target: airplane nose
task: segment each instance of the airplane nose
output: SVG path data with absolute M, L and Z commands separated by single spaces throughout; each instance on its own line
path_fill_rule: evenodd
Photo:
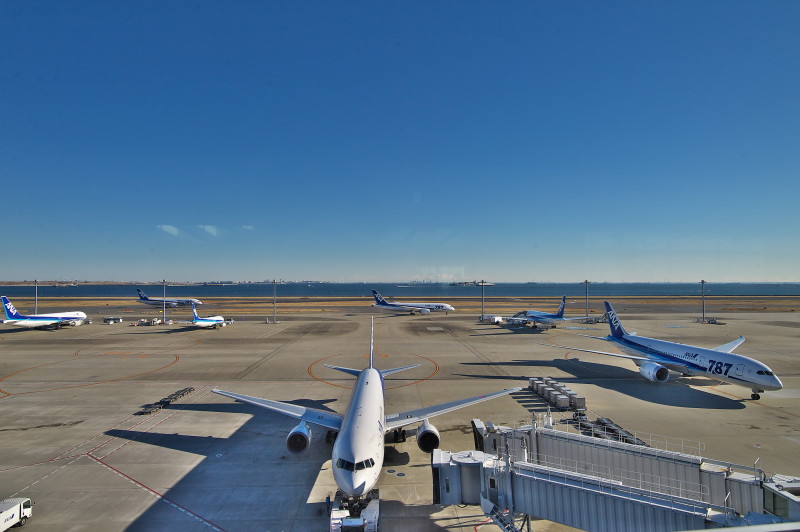
M 783 388 L 783 385 L 781 381 L 777 376 L 773 376 L 773 381 L 771 384 L 774 388 L 775 390 L 779 390 Z

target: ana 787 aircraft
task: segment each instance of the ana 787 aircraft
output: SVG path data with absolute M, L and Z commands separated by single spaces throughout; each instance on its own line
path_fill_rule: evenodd
M 7 324 L 30 328 L 37 327 L 68 325 L 76 326 L 81 325 L 87 317 L 85 313 L 79 311 L 45 314 L 38 314 L 27 316 L 21 315 L 6 296 L 1 296 L 6 319 L 2 323 Z
M 376 302 L 373 306 L 382 309 L 413 313 L 428 314 L 432 311 L 443 311 L 446 313 L 450 311 L 455 311 L 454 307 L 448 304 L 442 303 L 392 303 L 386 301 L 374 288 L 372 292 Z
M 165 305 L 172 308 L 179 306 L 199 305 L 203 304 L 201 300 L 189 298 L 185 299 L 169 298 L 149 298 L 142 290 L 137 288 L 137 290 L 139 297 L 138 301 L 145 304 L 161 306 Z
M 514 388 L 433 406 L 386 415 L 384 411 L 384 377 L 419 366 L 419 364 L 384 370 L 374 368 L 374 323 L 373 319 L 370 347 L 369 367 L 361 370 L 328 365 L 325 366 L 357 377 L 345 415 L 271 400 L 247 396 L 216 389 L 211 391 L 240 401 L 272 410 L 300 420 L 299 424 L 291 430 L 286 441 L 287 449 L 295 454 L 307 451 L 311 437 L 311 423 L 338 433 L 332 451 L 332 466 L 334 478 L 339 489 L 348 496 L 358 498 L 367 494 L 377 483 L 383 462 L 385 435 L 394 431 L 395 441 L 404 441 L 405 435 L 404 426 L 421 422 L 417 432 L 417 443 L 421 450 L 430 453 L 439 446 L 439 434 L 428 418 L 511 393 L 522 388 Z
M 662 383 L 668 380 L 670 370 L 689 376 L 706 376 L 716 380 L 751 388 L 751 399 L 758 400 L 761 392 L 780 390 L 784 385 L 768 366 L 756 360 L 742 355 L 734 354 L 733 350 L 746 340 L 743 336 L 729 343 L 710 349 L 639 336 L 634 333 L 627 333 L 610 303 L 605 301 L 609 325 L 611 334 L 607 337 L 589 337 L 608 341 L 613 343 L 626 354 L 615 353 L 567 347 L 572 350 L 631 359 L 638 367 L 641 374 L 650 381 Z

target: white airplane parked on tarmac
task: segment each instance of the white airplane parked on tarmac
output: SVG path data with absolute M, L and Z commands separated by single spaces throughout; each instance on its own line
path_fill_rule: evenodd
M 448 304 L 442 303 L 391 303 L 386 301 L 374 288 L 372 292 L 376 302 L 372 306 L 383 309 L 405 312 L 425 314 L 428 314 L 432 311 L 444 311 L 446 313 L 450 311 L 455 311 L 454 307 Z
M 600 354 L 630 359 L 638 366 L 641 374 L 650 381 L 662 383 L 668 380 L 670 370 L 689 376 L 703 376 L 752 389 L 751 399 L 758 400 L 761 392 L 780 390 L 784 385 L 768 366 L 754 359 L 742 355 L 734 354 L 733 350 L 745 341 L 743 335 L 733 341 L 711 349 L 638 336 L 625 330 L 610 303 L 605 301 L 611 335 L 604 337 L 588 337 L 609 341 L 615 344 L 624 354 L 615 353 L 568 347 L 569 350 Z M 565 347 L 549 345 L 553 347 Z
M 531 310 L 517 312 L 509 318 L 504 318 L 504 321 L 511 323 L 517 322 L 522 323 L 526 322 L 535 324 L 538 323 L 549 325 L 554 325 L 561 322 L 585 319 L 585 317 L 565 318 L 564 313 L 566 301 L 566 296 L 562 296 L 562 300 L 556 313 L 549 313 L 541 311 Z
M 150 305 L 165 306 L 173 308 L 179 306 L 199 305 L 203 304 L 201 300 L 189 298 L 185 299 L 169 298 L 151 298 L 144 294 L 142 290 L 137 288 L 137 290 L 139 297 L 138 302 Z
M 394 441 L 405 441 L 405 426 L 421 422 L 417 432 L 417 443 L 421 450 L 430 453 L 440 445 L 439 431 L 429 422 L 428 418 L 508 394 L 522 389 L 514 388 L 433 406 L 386 415 L 384 411 L 384 378 L 389 375 L 420 366 L 419 364 L 384 370 L 374 368 L 374 319 L 370 341 L 370 356 L 368 369 L 359 370 L 329 365 L 325 366 L 357 377 L 345 415 L 271 400 L 247 396 L 216 389 L 211 391 L 240 401 L 272 410 L 300 420 L 299 424 L 291 430 L 286 440 L 288 451 L 300 454 L 308 449 L 311 437 L 311 423 L 337 433 L 332 452 L 332 466 L 334 478 L 339 489 L 347 496 L 357 498 L 367 495 L 376 484 L 380 475 L 384 457 L 385 435 L 393 431 Z
M 1 296 L 6 319 L 2 321 L 5 324 L 31 328 L 38 327 L 55 326 L 59 327 L 63 325 L 80 326 L 87 317 L 85 313 L 78 311 L 47 314 L 38 314 L 27 316 L 21 315 L 6 296 Z
M 190 324 L 198 327 L 209 328 L 225 327 L 226 323 L 223 317 L 218 315 L 216 316 L 210 316 L 202 318 L 197 315 L 196 308 L 192 303 L 193 319 Z

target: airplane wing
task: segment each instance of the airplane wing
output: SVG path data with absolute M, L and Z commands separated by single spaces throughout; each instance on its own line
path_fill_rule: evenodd
M 385 431 L 386 432 L 442 414 L 485 401 L 506 395 L 521 390 L 521 388 L 517 387 L 474 397 L 418 409 L 387 415 Z
M 334 430 L 340 431 L 342 422 L 342 416 L 337 413 L 314 409 L 277 401 L 243 395 L 225 391 L 218 389 L 211 389 L 212 392 L 243 402 L 271 410 L 298 419 Z
M 566 346 L 561 346 L 550 344 L 541 343 L 535 342 L 541 345 L 549 347 L 561 349 L 565 349 L 571 351 L 579 351 L 584 352 L 604 355 L 617 357 L 635 360 L 647 361 L 652 359 L 645 357 L 624 354 L 608 352 L 593 350 L 583 349 Z
M 540 343 L 539 345 L 568 350 L 569 351 L 578 351 L 622 358 L 638 361 L 645 361 L 654 362 L 674 371 L 681 373 L 686 373 L 690 370 L 686 365 L 669 360 L 664 360 L 663 358 L 655 356 L 652 358 L 616 353 L 593 350 L 583 349 L 565 346 L 560 346 Z
M 729 353 L 733 352 L 734 349 L 740 345 L 745 341 L 745 337 L 741 336 L 739 338 L 731 342 L 724 344 L 713 349 L 717 351 Z

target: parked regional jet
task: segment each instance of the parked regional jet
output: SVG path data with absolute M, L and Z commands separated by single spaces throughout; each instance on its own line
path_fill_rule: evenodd
M 77 311 L 47 314 L 38 314 L 27 316 L 21 315 L 6 296 L 1 296 L 6 319 L 2 322 L 6 324 L 32 328 L 37 327 L 55 326 L 58 327 L 65 325 L 78 326 L 82 324 L 87 317 L 84 312 Z
M 197 315 L 196 308 L 192 303 L 193 319 L 190 324 L 200 327 L 207 328 L 212 328 L 223 327 L 227 324 L 222 316 L 210 316 L 201 318 Z
M 316 424 L 337 434 L 332 453 L 332 469 L 337 486 L 348 496 L 358 498 L 366 495 L 377 483 L 383 462 L 384 454 L 385 435 L 392 431 L 395 441 L 405 441 L 405 426 L 421 422 L 417 432 L 417 443 L 421 450 L 430 453 L 439 446 L 439 431 L 429 422 L 428 418 L 511 393 L 521 389 L 514 388 L 433 406 L 386 415 L 384 411 L 384 378 L 389 375 L 417 367 L 419 364 L 384 370 L 377 370 L 374 365 L 374 319 L 370 341 L 370 355 L 368 368 L 360 370 L 328 365 L 325 366 L 357 377 L 345 415 L 276 401 L 247 396 L 216 389 L 211 391 L 231 398 L 278 412 L 300 420 L 299 424 L 291 430 L 286 440 L 288 451 L 295 453 L 301 453 L 307 450 L 311 440 L 311 429 L 308 424 Z
M 432 311 L 444 311 L 445 313 L 456 310 L 451 305 L 443 303 L 391 303 L 386 301 L 374 288 L 372 292 L 376 302 L 372 306 L 384 309 L 404 312 L 428 314 Z
M 509 318 L 504 318 L 504 321 L 511 323 L 532 323 L 534 324 L 539 323 L 549 325 L 553 325 L 560 322 L 584 319 L 584 317 L 568 318 L 564 318 L 564 313 L 566 301 L 566 296 L 562 296 L 562 300 L 556 313 L 549 313 L 541 311 L 531 310 L 517 312 Z
M 139 295 L 138 301 L 145 304 L 161 306 L 165 305 L 173 308 L 179 306 L 197 305 L 204 304 L 199 299 L 187 299 L 165 298 L 150 298 L 139 289 L 137 287 L 137 291 Z
M 733 341 L 711 349 L 638 336 L 625 330 L 610 303 L 605 301 L 611 335 L 604 337 L 589 337 L 613 342 L 622 351 L 629 354 L 612 353 L 570 347 L 567 349 L 631 359 L 638 366 L 641 374 L 650 381 L 663 383 L 668 380 L 670 370 L 689 376 L 706 376 L 716 380 L 751 388 L 752 392 L 751 399 L 758 400 L 761 392 L 779 390 L 783 387 L 781 381 L 768 366 L 751 358 L 731 352 L 745 341 L 743 335 Z

